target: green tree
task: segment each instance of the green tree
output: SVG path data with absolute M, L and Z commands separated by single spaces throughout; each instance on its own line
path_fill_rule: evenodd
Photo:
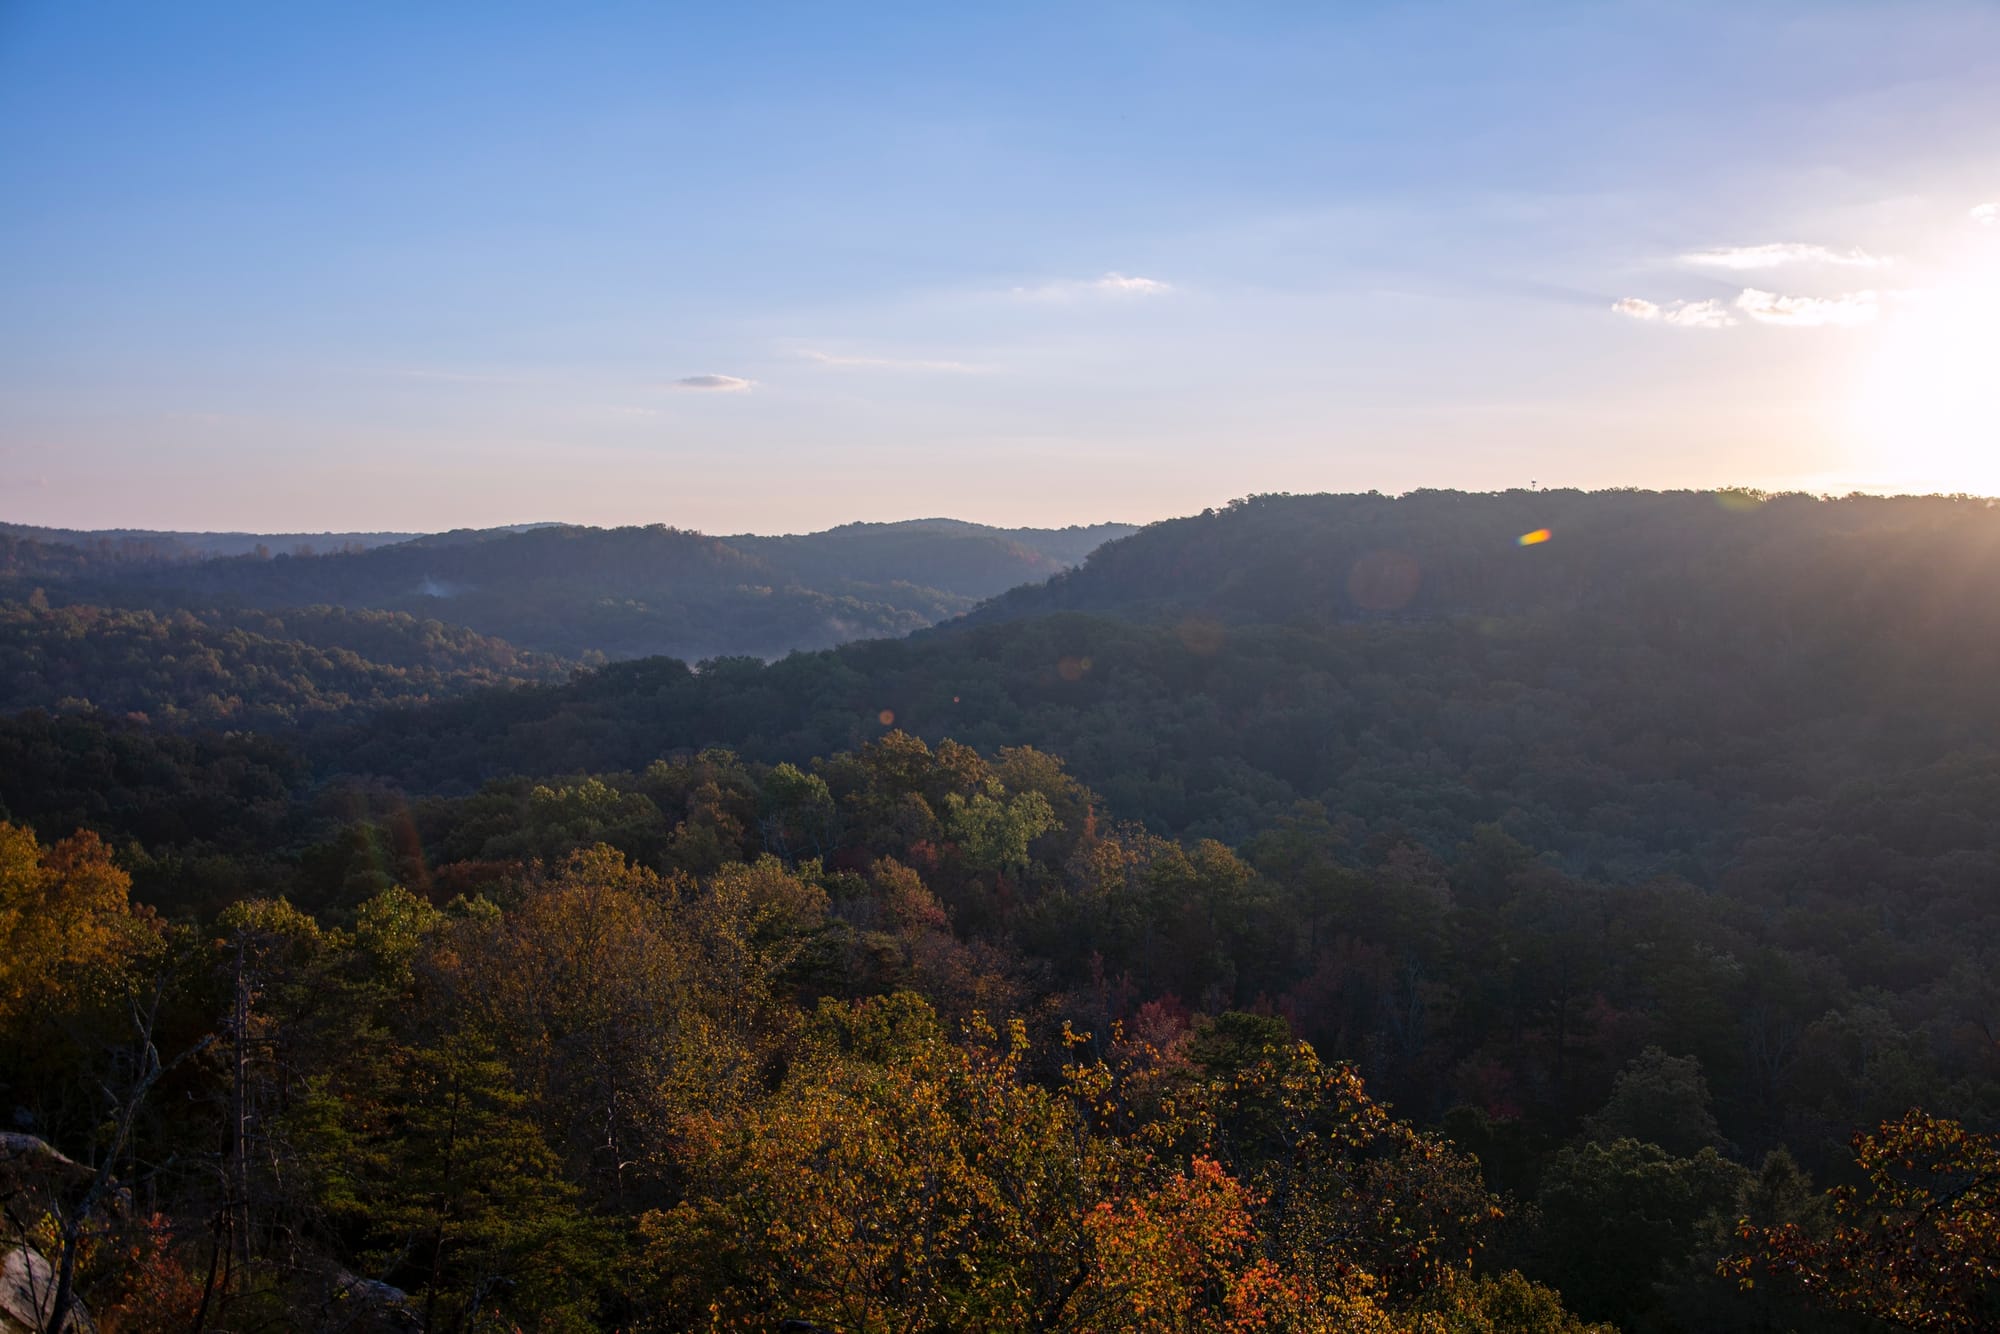
M 1620 1138 L 1605 1144 L 1591 1141 L 1569 1145 L 1555 1156 L 1544 1172 L 1536 1201 L 1542 1217 L 1540 1275 L 1563 1293 L 1565 1301 L 1585 1317 L 1629 1326 L 1657 1308 L 1656 1284 L 1676 1265 L 1698 1252 L 1712 1223 L 1732 1210 L 1751 1174 L 1707 1148 L 1690 1157 L 1677 1157 L 1655 1144 Z
M 996 780 L 967 797 L 955 792 L 945 798 L 945 829 L 959 844 L 966 863 L 974 871 L 1005 872 L 1023 869 L 1029 864 L 1029 845 L 1034 839 L 1059 827 L 1049 800 L 1036 790 L 1009 795 Z
M 1685 1157 L 1704 1149 L 1726 1147 L 1714 1115 L 1708 1086 L 1698 1061 L 1692 1057 L 1672 1057 L 1657 1046 L 1648 1048 L 1618 1075 L 1607 1104 L 1585 1122 L 1590 1137 L 1603 1143 L 1627 1138 L 1658 1145 L 1674 1155 Z
M 477 1329 L 496 1321 L 520 1320 L 551 1329 L 587 1329 L 605 1286 L 608 1247 L 605 1233 L 577 1208 L 575 1189 L 561 1179 L 556 1158 L 523 1110 L 525 1099 L 512 1090 L 510 1073 L 485 1042 L 460 1034 L 427 1046 L 402 1049 L 393 1057 L 395 1083 L 379 1128 L 368 1140 L 362 1166 L 379 1166 L 381 1177 L 357 1184 L 354 1197 L 365 1204 L 371 1268 L 420 1295 L 427 1329 Z

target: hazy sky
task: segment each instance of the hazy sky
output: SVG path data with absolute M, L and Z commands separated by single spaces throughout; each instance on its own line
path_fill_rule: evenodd
M 1011 524 L 1150 519 L 1261 491 L 1628 484 L 2000 490 L 2000 180 L 2000 4 L 1864 3 L 1130 5 L 107 3 L 0 0 L 0 519 L 68 525 L 283 529 L 440 527 L 546 519 L 771 531 L 937 513 Z

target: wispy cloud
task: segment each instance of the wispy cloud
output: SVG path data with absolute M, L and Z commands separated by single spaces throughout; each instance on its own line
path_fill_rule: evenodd
M 1717 247 L 1689 252 L 1681 256 L 1682 261 L 1694 265 L 1740 271 L 1761 270 L 1799 264 L 1809 264 L 1869 268 L 1879 267 L 1892 263 L 1893 259 L 1873 255 L 1857 248 L 1842 251 L 1818 244 L 1790 242 L 1743 246 Z
M 1867 290 L 1826 297 L 1783 295 L 1746 287 L 1735 301 L 1735 307 L 1756 322 L 1789 327 L 1850 327 L 1871 322 L 1880 313 L 1880 299 L 1875 291 Z
M 981 368 L 967 363 L 951 360 L 913 359 L 838 354 L 804 348 L 799 354 L 805 358 L 823 365 L 842 368 L 877 369 L 947 372 L 974 372 Z
M 1968 211 L 1971 220 L 1983 226 L 2000 226 L 2000 200 L 1981 204 Z
M 1068 300 L 1093 296 L 1126 297 L 1163 295 L 1174 290 L 1173 285 L 1162 280 L 1113 272 L 1109 272 L 1098 278 L 1087 280 L 1061 280 L 1030 287 L 1017 287 L 1011 290 L 1014 296 L 1037 300 Z
M 734 376 L 718 374 L 700 374 L 680 378 L 672 382 L 671 388 L 683 390 L 722 392 L 741 392 L 749 390 L 755 382 L 751 380 Z
M 1640 321 L 1657 322 L 1676 327 L 1708 329 L 1729 327 L 1737 322 L 1718 300 L 1678 301 L 1663 305 L 1639 297 L 1627 297 L 1613 303 L 1611 309 L 1617 313 Z
M 1129 276 L 1111 272 L 1091 283 L 1093 289 L 1112 293 L 1150 295 L 1171 291 L 1171 285 L 1163 281 L 1137 276 Z

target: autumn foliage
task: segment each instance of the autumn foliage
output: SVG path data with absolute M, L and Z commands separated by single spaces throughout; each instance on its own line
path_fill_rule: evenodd
M 1585 940 L 1605 919 L 1497 837 L 1470 849 L 1451 880 L 1413 852 L 1390 858 L 1381 897 L 1318 857 L 1307 817 L 1262 851 L 1265 871 L 1214 840 L 1177 841 L 1113 824 L 1053 757 L 1023 748 L 997 754 L 890 733 L 852 755 L 758 771 L 716 750 L 605 778 L 510 783 L 353 823 L 297 855 L 308 902 L 253 891 L 169 922 L 132 900 L 123 851 L 86 832 L 52 841 L 0 822 L 0 1087 L 57 1170 L 7 1196 L 13 1241 L 59 1259 L 103 1328 L 141 1329 L 149 1313 L 191 1330 L 326 1328 L 1146 1332 L 1150 1334 L 1563 1334 L 1626 1329 L 1991 1328 L 1996 1259 L 1994 1138 L 1914 1113 L 1856 1141 L 1860 1181 L 1825 1202 L 1790 1156 L 1772 1152 L 1755 1173 L 1723 1134 L 1699 1060 L 1643 1045 L 1563 1141 L 1527 1145 L 1504 1079 L 1471 1062 L 1453 1077 L 1492 1095 L 1425 1124 L 1385 1102 L 1365 1063 L 1326 1057 L 1269 998 L 1237 994 L 1234 960 L 1284 948 L 1317 953 L 1320 1018 L 1396 1003 L 1404 1069 L 1426 1058 L 1425 1006 L 1458 1003 L 1409 961 L 1397 974 L 1345 932 L 1359 919 L 1420 942 L 1458 894 L 1509 896 L 1490 933 L 1447 944 L 1514 981 L 1513 1041 L 1579 1062 L 1586 1031 L 1615 1032 Z
M 1897 1329 L 1950 1331 L 2000 1328 L 2000 1135 L 1974 1133 L 1957 1123 L 1914 1111 L 1854 1139 L 1855 1157 L 1864 1184 L 1839 1186 L 1832 1193 L 1836 1219 L 1831 1230 L 1816 1236 L 1795 1225 L 1742 1228 L 1743 1251 L 1727 1264 L 1748 1285 L 1764 1280 L 1794 1284 L 1829 1307 L 1878 1319 Z

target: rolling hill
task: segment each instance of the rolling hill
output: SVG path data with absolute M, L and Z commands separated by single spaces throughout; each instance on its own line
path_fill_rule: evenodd
M 0 531 L 0 709 L 88 702 L 171 720 L 242 723 L 254 719 L 320 717 L 384 703 L 417 701 L 469 685 L 554 680 L 572 663 L 666 654 L 695 661 L 720 657 L 771 658 L 863 638 L 899 636 L 954 616 L 1020 581 L 1044 579 L 1127 526 L 1005 531 L 946 519 L 894 524 L 853 524 L 814 535 L 724 538 L 659 526 L 604 529 L 559 525 L 440 533 L 367 547 L 300 555 L 277 549 L 197 559 L 207 535 Z M 378 659 L 384 625 L 401 625 L 403 640 L 430 646 L 429 658 L 414 661 L 399 643 L 390 659 Z M 159 661 L 128 660 L 124 650 L 80 651 L 85 637 L 128 646 Z M 307 682 L 336 676 L 341 685 L 322 698 Z M 336 665 L 314 655 L 347 653 Z M 289 647 L 285 635 L 312 633 Z

